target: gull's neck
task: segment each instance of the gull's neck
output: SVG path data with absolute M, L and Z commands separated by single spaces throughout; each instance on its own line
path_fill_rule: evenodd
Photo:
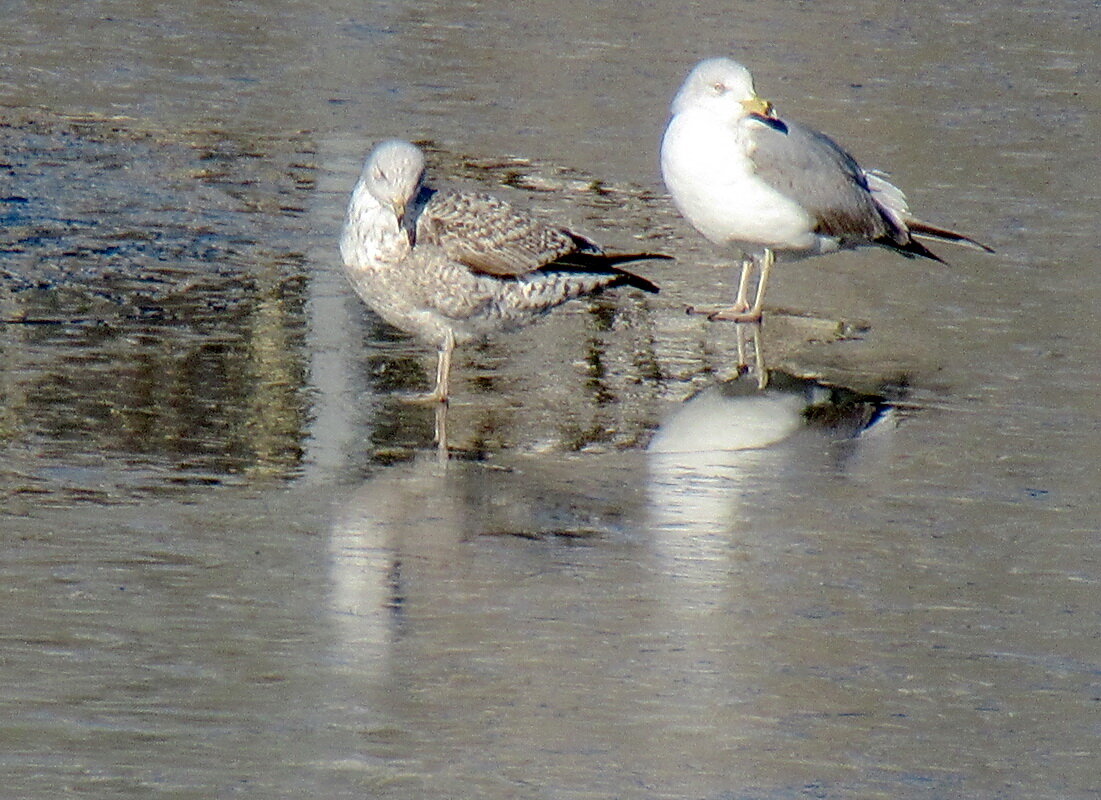
M 401 229 L 396 215 L 391 207 L 380 202 L 369 190 L 362 179 L 354 188 L 343 228 L 340 246 L 345 263 L 365 265 L 398 259 L 410 251 L 409 236 Z
M 750 147 L 745 118 L 728 119 L 707 111 L 688 109 L 675 116 L 669 124 L 662 146 L 662 165 L 667 179 L 709 183 L 744 177 L 750 165 L 742 158 L 732 156 L 748 155 Z

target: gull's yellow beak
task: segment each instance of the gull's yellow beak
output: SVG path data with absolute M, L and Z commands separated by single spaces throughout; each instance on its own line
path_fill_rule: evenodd
M 740 101 L 743 107 L 750 114 L 758 115 L 764 117 L 772 117 L 774 112 L 774 108 L 771 102 L 760 97 L 754 96 L 752 98 Z

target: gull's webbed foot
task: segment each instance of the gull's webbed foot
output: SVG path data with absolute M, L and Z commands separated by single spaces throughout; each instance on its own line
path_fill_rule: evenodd
M 707 314 L 709 320 L 716 321 L 729 321 L 741 323 L 756 323 L 761 321 L 763 315 L 761 309 L 751 309 L 736 303 L 735 305 L 724 309 L 715 310 Z
M 448 396 L 438 387 L 431 392 L 416 394 L 403 394 L 399 396 L 400 401 L 404 403 L 418 405 L 448 404 Z

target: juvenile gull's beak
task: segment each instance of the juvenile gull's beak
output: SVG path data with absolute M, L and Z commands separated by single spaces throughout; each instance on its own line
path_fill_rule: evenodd
M 409 226 L 406 224 L 407 216 L 407 205 L 399 200 L 394 200 L 392 206 L 399 228 L 404 230 L 411 246 L 415 245 L 415 233 L 414 226 Z

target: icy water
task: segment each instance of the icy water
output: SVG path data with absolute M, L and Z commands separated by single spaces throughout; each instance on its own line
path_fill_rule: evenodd
M 118 3 L 6 2 L 0 61 L 0 771 L 3 797 L 654 798 L 1086 798 L 1101 794 L 1101 405 L 1101 278 L 1094 241 L 1101 209 L 1101 11 L 1095 3 L 631 3 Z M 663 250 L 678 260 L 638 268 L 664 287 L 656 298 L 625 292 L 566 307 L 533 328 L 459 351 L 446 460 L 433 447 L 434 412 L 396 399 L 431 382 L 433 354 L 366 312 L 340 275 L 336 242 L 347 195 L 372 143 L 395 135 L 426 142 L 436 172 L 511 200 L 619 248 Z M 778 267 L 760 336 L 684 314 L 685 305 L 729 300 L 736 275 L 673 211 L 657 176 L 657 148 L 671 96 L 694 61 L 718 53 L 739 57 L 780 110 L 833 134 L 866 165 L 888 170 L 922 217 L 966 231 L 998 249 L 994 256 L 940 246 L 951 267 L 913 263 L 874 251 Z M 768 389 L 737 375 L 739 346 L 775 370 Z

